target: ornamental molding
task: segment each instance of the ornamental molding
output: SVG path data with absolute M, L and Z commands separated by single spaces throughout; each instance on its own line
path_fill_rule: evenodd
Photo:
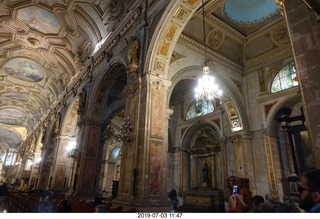
M 218 52 L 213 49 L 206 47 L 207 53 L 211 54 L 210 55 L 210 58 L 213 57 L 217 58 L 232 65 L 232 66 L 238 70 L 240 69 L 243 70 L 243 65 L 239 64 L 239 63 L 234 61 L 230 59 Z M 201 49 L 203 52 L 205 49 L 205 45 L 202 43 L 198 41 L 197 41 L 189 36 L 183 33 L 180 36 L 181 39 L 186 40 L 189 44 L 194 46 Z
M 149 79 L 150 85 L 151 87 L 157 90 L 164 90 L 168 91 L 171 86 L 172 82 L 168 80 L 154 76 L 153 75 L 149 75 Z

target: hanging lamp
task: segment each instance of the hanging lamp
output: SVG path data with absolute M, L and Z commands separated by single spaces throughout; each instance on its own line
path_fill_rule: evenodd
M 202 6 L 203 26 L 204 47 L 204 56 L 205 60 L 203 70 L 203 74 L 199 80 L 198 79 L 198 84 L 196 88 L 195 89 L 195 97 L 197 101 L 201 102 L 205 101 L 206 102 L 210 102 L 214 100 L 216 98 L 220 98 L 222 94 L 222 90 L 219 89 L 218 84 L 215 83 L 215 79 L 214 78 L 210 73 L 210 69 L 207 65 L 207 49 L 205 33 L 205 21 L 204 4 L 204 0 L 202 0 Z

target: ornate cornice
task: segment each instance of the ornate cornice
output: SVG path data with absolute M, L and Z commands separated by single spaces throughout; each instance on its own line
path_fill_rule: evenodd
M 245 39 L 246 41 L 246 37 L 242 34 L 236 30 L 232 28 L 227 24 L 223 22 L 214 16 L 212 15 L 213 16 L 209 16 L 209 20 L 214 23 L 227 33 L 231 34 L 229 35 L 236 37 L 233 39 L 237 39 L 238 38 L 244 41 Z
M 203 50 L 203 52 L 206 47 L 207 53 L 208 53 L 212 56 L 221 60 L 227 63 L 232 65 L 233 66 L 237 69 L 239 70 L 239 69 L 243 70 L 243 66 L 240 64 L 236 62 L 229 58 L 228 58 L 220 53 L 212 49 L 207 46 L 205 47 L 206 46 L 202 43 L 198 41 L 183 33 L 180 36 L 181 39 L 185 40 L 190 44 L 194 46 Z
M 292 56 L 292 51 L 290 47 L 284 47 L 286 48 L 280 47 L 282 48 L 277 48 L 277 52 L 276 53 L 273 49 L 269 55 L 264 55 L 251 61 L 249 61 L 244 64 L 245 68 L 245 74 L 256 70 L 261 68 L 262 67 L 272 63 L 280 59 L 283 59 Z

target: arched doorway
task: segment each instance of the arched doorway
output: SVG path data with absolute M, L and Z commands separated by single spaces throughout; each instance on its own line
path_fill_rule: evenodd
M 299 181 L 299 175 L 303 172 L 310 169 L 315 168 L 314 158 L 312 154 L 312 148 L 305 117 L 302 103 L 300 101 L 291 104 L 293 105 L 285 105 L 276 112 L 274 116 L 274 126 L 277 125 L 277 134 L 279 142 L 279 147 L 280 159 L 282 170 L 281 170 L 283 189 L 283 199 L 292 203 L 296 203 L 300 200 L 297 189 L 297 184 Z

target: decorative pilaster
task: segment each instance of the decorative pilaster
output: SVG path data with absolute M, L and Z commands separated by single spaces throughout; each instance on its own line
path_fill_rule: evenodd
M 167 120 L 169 112 L 166 105 L 168 92 L 171 82 L 157 76 L 147 74 L 141 79 L 140 84 L 136 81 L 128 85 L 125 91 L 127 100 L 126 103 L 125 117 L 129 116 L 132 125 L 133 135 L 133 140 L 123 144 L 121 164 L 121 171 L 118 197 L 114 201 L 114 203 L 133 205 L 140 211 L 160 211 L 169 210 L 170 203 L 168 203 L 166 187 L 167 163 L 167 141 L 166 132 L 168 124 Z M 131 184 L 134 177 L 136 185 Z M 137 192 L 133 192 L 133 186 Z
M 265 148 L 267 164 L 268 166 L 268 172 L 269 178 L 270 188 L 272 195 L 273 198 L 278 198 L 278 193 L 276 176 L 273 159 L 274 160 L 272 151 L 272 147 L 270 137 L 266 136 L 265 135 L 264 140 Z

